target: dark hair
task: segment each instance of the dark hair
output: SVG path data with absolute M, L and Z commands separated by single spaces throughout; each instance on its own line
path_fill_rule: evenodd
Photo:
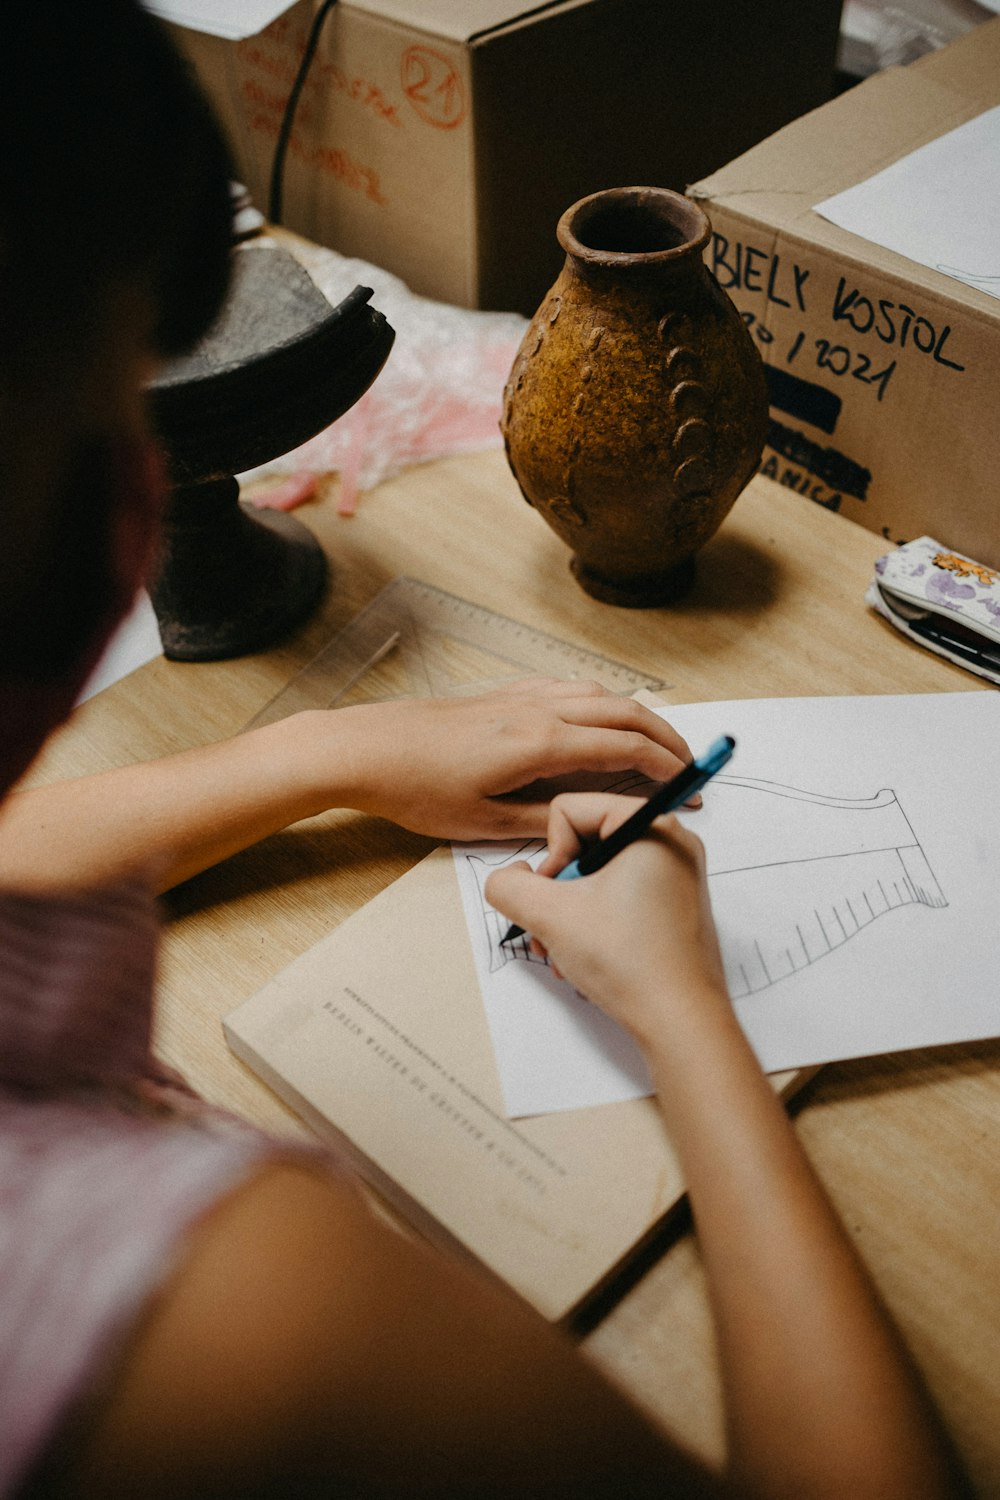
M 5 64 L 0 100 L 0 499 L 5 527 L 0 546 L 13 548 L 0 578 L 0 654 L 4 669 L 26 679 L 58 679 L 72 661 L 111 588 L 109 484 L 101 434 L 87 432 L 87 397 L 119 332 L 120 294 L 134 288 L 153 312 L 152 353 L 175 355 L 196 342 L 219 311 L 228 283 L 232 245 L 229 152 L 209 108 L 164 27 L 133 0 L 12 0 L 0 4 L 0 52 Z M 30 454 L 54 441 L 57 427 L 74 432 L 77 445 L 49 494 L 33 492 Z M 17 544 L 23 527 L 38 526 L 37 563 L 32 577 L 18 577 Z
M 116 279 L 140 278 L 152 290 L 157 308 L 156 344 L 163 354 L 177 353 L 196 342 L 219 308 L 228 282 L 231 227 L 229 154 L 213 115 L 162 25 L 132 0 L 20 0 L 0 8 L 0 53 L 5 59 L 4 87 L 0 91 L 0 308 L 7 345 L 22 316 L 37 317 L 54 305 L 70 328 L 85 314 L 89 298 Z

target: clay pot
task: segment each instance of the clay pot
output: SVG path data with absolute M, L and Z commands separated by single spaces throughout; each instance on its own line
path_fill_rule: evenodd
M 525 497 L 572 550 L 571 568 L 584 590 L 601 601 L 630 606 L 658 605 L 676 598 L 692 580 L 695 555 L 714 533 L 757 468 L 766 430 L 768 402 L 762 362 L 738 312 L 701 261 L 711 225 L 699 206 L 666 189 L 635 187 L 602 191 L 578 201 L 558 220 L 557 237 L 567 254 L 563 270 L 528 327 L 505 388 L 502 426 L 509 463 Z

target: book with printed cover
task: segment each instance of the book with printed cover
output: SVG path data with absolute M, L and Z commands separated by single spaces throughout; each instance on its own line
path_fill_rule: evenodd
M 645 1243 L 665 1228 L 684 1197 L 684 1183 L 657 1107 L 650 1097 L 517 1119 L 506 1116 L 451 851 L 441 847 L 291 964 L 225 1020 L 228 1046 L 321 1136 L 333 1144 L 400 1215 L 428 1238 L 472 1257 L 552 1320 L 567 1320 L 611 1281 Z M 774 1077 L 777 1089 L 789 1093 L 808 1076 L 802 1070 Z

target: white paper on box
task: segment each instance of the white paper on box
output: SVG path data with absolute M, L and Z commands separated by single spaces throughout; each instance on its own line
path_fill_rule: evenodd
M 903 157 L 879 173 L 817 204 L 815 211 L 842 228 L 987 293 L 1000 298 L 1000 109 L 997 105 Z

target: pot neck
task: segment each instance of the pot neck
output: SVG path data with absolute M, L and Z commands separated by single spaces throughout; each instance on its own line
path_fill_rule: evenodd
M 680 289 L 701 283 L 707 274 L 699 252 L 693 251 L 682 259 L 665 265 L 661 263 L 647 264 L 640 258 L 627 259 L 621 257 L 613 261 L 603 262 L 581 259 L 567 252 L 566 267 L 571 276 L 583 283 L 595 293 L 612 292 L 619 296 L 627 296 L 631 291 L 639 300 L 655 290 L 663 291 L 669 288 Z
M 697 204 L 670 190 L 654 188 L 619 188 L 597 193 L 574 204 L 560 219 L 556 234 L 574 274 L 592 286 L 636 287 L 697 280 L 704 276 L 702 253 L 711 233 L 708 219 Z

